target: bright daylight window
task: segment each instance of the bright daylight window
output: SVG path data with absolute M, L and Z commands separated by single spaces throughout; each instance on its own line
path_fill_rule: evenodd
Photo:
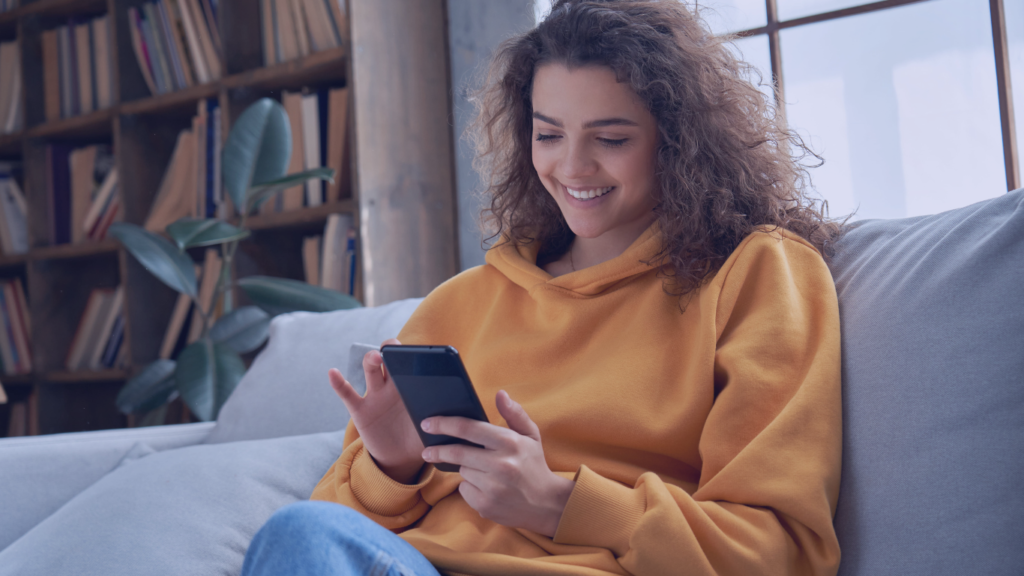
M 863 0 L 699 0 L 698 6 L 715 33 L 741 33 L 734 47 L 763 74 L 765 92 L 772 93 L 772 52 L 774 48 L 787 122 L 826 163 L 810 171 L 814 189 L 827 201 L 834 218 L 854 213 L 854 219 L 907 217 L 935 213 L 994 197 L 1021 186 L 1022 155 L 1003 151 L 1015 148 L 1013 132 L 1024 135 L 1024 80 L 1018 80 L 1018 90 L 1012 94 L 1010 78 L 1024 79 L 1024 0 L 886 0 L 868 3 Z M 1005 51 L 993 38 L 994 26 L 1005 27 Z M 998 62 L 1008 71 L 1001 86 L 997 72 Z M 1004 19 L 992 17 L 1002 11 Z

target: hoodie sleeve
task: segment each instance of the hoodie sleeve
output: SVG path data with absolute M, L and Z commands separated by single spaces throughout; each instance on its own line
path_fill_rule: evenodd
M 714 376 L 715 400 L 704 425 L 699 445 L 702 465 L 698 487 L 692 494 L 652 473 L 643 473 L 632 487 L 617 483 L 582 465 L 577 473 L 576 484 L 554 538 L 555 542 L 611 549 L 623 569 L 636 576 L 677 573 L 700 575 L 725 574 L 834 575 L 839 565 L 839 546 L 831 523 L 838 495 L 841 457 L 840 342 L 837 298 L 831 275 L 818 252 L 796 236 L 780 233 L 756 233 L 745 241 L 701 294 L 690 303 L 716 318 Z
M 380 469 L 366 450 L 351 421 L 347 429 L 343 453 L 322 478 L 311 495 L 311 500 L 322 500 L 340 503 L 356 510 L 388 529 L 399 531 L 418 521 L 439 500 L 457 489 L 460 478 L 458 474 L 441 472 L 432 465 L 426 465 L 414 484 L 402 484 L 392 479 Z

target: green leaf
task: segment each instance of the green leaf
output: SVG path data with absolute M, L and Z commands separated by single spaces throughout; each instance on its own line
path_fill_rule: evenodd
M 194 264 L 190 258 L 167 240 L 136 225 L 127 223 L 114 223 L 109 230 L 147 270 L 172 289 L 196 298 L 197 291 Z
M 238 284 L 251 301 L 271 315 L 295 311 L 309 311 L 320 312 L 361 307 L 360 303 L 350 296 L 295 280 L 258 276 L 252 276 L 238 280 Z
M 267 339 L 271 317 L 257 306 L 246 306 L 237 309 L 219 319 L 210 330 L 209 335 L 214 342 L 242 355 L 256 349 Z
M 215 245 L 243 239 L 250 235 L 249 231 L 232 225 L 217 219 L 210 219 L 200 220 L 186 217 L 178 220 L 167 227 L 167 232 L 181 250 L 189 248 Z
M 246 371 L 244 363 L 238 354 L 227 348 L 214 343 L 209 338 L 204 338 L 186 347 L 179 356 L 175 373 L 175 379 L 182 397 L 193 413 L 202 421 L 213 421 L 221 408 L 233 391 Z
M 244 207 L 245 193 L 250 187 L 277 179 L 285 174 L 291 156 L 292 136 L 288 117 L 283 107 L 277 102 L 268 98 L 262 98 L 247 108 L 236 121 L 230 132 L 222 153 L 222 169 L 224 185 L 238 211 Z
M 119 410 L 125 414 L 149 412 L 163 405 L 172 399 L 177 390 L 174 376 L 176 364 L 173 360 L 162 359 L 154 362 L 145 367 L 140 373 L 129 379 L 117 396 L 116 403 Z
M 270 199 L 280 192 L 313 178 L 318 178 L 333 183 L 334 170 L 326 167 L 320 167 L 302 172 L 288 175 L 284 177 L 255 186 L 249 189 L 246 196 L 246 205 L 248 212 L 257 209 L 265 201 Z

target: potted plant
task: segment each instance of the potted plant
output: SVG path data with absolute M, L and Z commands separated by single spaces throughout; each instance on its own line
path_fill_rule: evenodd
M 191 298 L 203 322 L 201 336 L 182 350 L 174 360 L 161 359 L 151 363 L 129 379 L 118 395 L 117 406 L 124 413 L 147 413 L 161 407 L 179 395 L 199 420 L 214 420 L 247 369 L 240 355 L 257 349 L 266 340 L 272 315 L 298 310 L 325 311 L 357 307 L 361 304 L 350 296 L 294 280 L 259 276 L 233 279 L 232 264 L 239 242 L 251 235 L 245 224 L 249 214 L 284 190 L 313 178 L 332 181 L 334 170 L 322 167 L 285 176 L 293 142 L 287 115 L 280 103 L 265 97 L 245 110 L 231 129 L 222 156 L 223 184 L 237 212 L 237 225 L 221 219 L 182 218 L 165 228 L 169 239 L 128 223 L 115 223 L 109 231 L 153 275 L 174 290 Z M 187 252 L 189 248 L 219 246 L 224 263 L 210 307 L 204 310 L 199 300 L 194 264 Z M 233 292 L 238 287 L 255 305 L 234 308 Z M 217 308 L 225 314 L 214 321 Z

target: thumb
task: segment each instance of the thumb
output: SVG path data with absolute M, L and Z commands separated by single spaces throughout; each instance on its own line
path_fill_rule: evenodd
M 502 390 L 496 394 L 496 404 L 499 412 L 506 422 L 511 430 L 540 442 L 541 440 L 538 426 L 532 421 L 520 404 L 512 400 L 506 391 Z

